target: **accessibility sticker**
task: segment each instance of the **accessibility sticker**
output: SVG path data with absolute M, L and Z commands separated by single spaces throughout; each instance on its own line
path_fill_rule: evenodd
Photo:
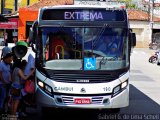
M 84 58 L 84 70 L 96 70 L 96 58 Z

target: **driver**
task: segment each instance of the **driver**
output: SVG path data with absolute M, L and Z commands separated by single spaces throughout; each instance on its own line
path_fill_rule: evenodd
M 116 43 L 112 43 L 114 44 L 110 43 L 112 44 L 109 49 L 108 54 L 108 55 L 115 56 L 117 55 L 117 51 L 118 47 Z
M 96 49 L 100 51 L 101 51 L 106 54 L 110 56 L 114 56 L 112 55 L 116 54 L 118 47 L 114 40 L 114 36 L 104 36 L 104 38 L 102 42 L 100 42 L 100 44 L 98 48 Z

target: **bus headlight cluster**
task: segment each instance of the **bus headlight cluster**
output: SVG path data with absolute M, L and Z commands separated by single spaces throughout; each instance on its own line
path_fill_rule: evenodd
M 117 86 L 113 89 L 112 96 L 113 97 L 117 95 L 125 89 L 128 85 L 128 80 L 126 80 L 126 81 Z
M 37 83 L 40 88 L 47 93 L 51 95 L 52 95 L 52 90 L 51 86 L 50 86 L 38 79 L 37 78 Z

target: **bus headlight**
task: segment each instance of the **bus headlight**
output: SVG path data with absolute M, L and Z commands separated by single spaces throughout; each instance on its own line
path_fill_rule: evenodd
M 52 95 L 53 91 L 52 93 L 52 87 L 38 79 L 37 78 L 37 83 L 40 88 L 44 91 L 50 95 Z
M 43 82 L 39 81 L 38 80 L 38 85 L 42 88 L 44 88 L 44 86 Z
M 121 84 L 121 88 L 123 89 L 124 88 L 128 85 L 128 80 L 126 81 Z
M 126 80 L 126 81 L 117 86 L 113 89 L 112 96 L 113 97 L 117 95 L 125 89 L 128 85 L 128 80 Z

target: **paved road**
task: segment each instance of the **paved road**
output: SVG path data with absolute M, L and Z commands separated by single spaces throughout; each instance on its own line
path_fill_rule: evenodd
M 160 66 L 155 65 L 157 64 L 152 64 L 148 62 L 148 58 L 150 57 L 153 52 L 153 51 L 146 49 L 134 49 L 131 56 L 131 65 L 130 84 L 130 106 L 126 108 L 122 109 L 121 113 L 124 114 L 135 114 L 151 115 L 151 114 L 155 115 L 155 118 L 152 118 L 157 120 L 160 120 L 160 92 L 159 94 L 160 88 Z M 147 120 L 153 120 L 151 118 Z

